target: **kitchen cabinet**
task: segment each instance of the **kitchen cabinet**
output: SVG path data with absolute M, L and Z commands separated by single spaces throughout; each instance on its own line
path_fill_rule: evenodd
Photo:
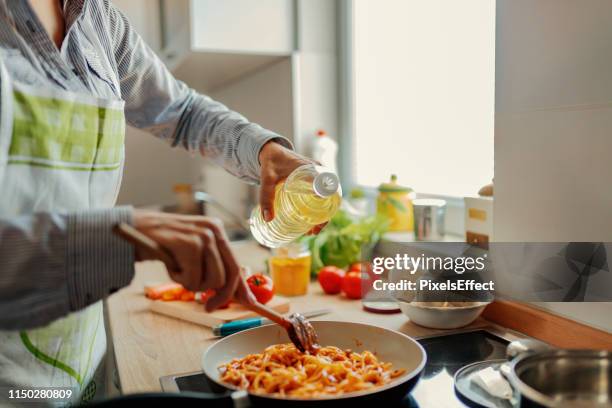
M 154 2 L 146 0 L 115 0 L 116 4 L 130 20 L 134 27 L 179 79 L 183 80 L 198 91 L 206 93 L 237 81 L 250 74 L 284 59 L 290 58 L 296 49 L 296 2 L 291 0 L 159 0 Z
M 291 56 L 295 49 L 294 4 L 293 0 L 259 0 L 255 2 L 251 0 L 188 0 L 170 1 L 160 1 L 160 25 L 161 48 L 160 55 L 176 76 L 200 92 L 209 92 L 235 82 L 250 74 Z
M 294 50 L 294 0 L 224 0 L 220 2 L 216 0 L 192 0 L 190 5 L 191 9 L 191 39 L 193 47 L 200 50 L 219 50 L 246 53 L 256 53 L 288 55 Z

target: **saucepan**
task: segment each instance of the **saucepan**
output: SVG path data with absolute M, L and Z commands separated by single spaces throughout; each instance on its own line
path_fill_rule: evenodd
M 257 406 L 274 407 L 301 406 L 305 407 L 314 406 L 350 406 L 347 404 L 362 404 L 367 402 L 385 405 L 401 401 L 415 386 L 426 363 L 426 352 L 420 344 L 410 337 L 395 331 L 375 326 L 360 323 L 329 321 L 313 321 L 312 324 L 318 335 L 320 345 L 325 346 L 329 345 L 358 352 L 368 350 L 374 353 L 382 361 L 392 363 L 394 368 L 404 369 L 405 373 L 386 385 L 369 390 L 335 396 L 329 396 L 313 398 L 296 398 L 249 393 L 221 381 L 219 367 L 235 358 L 241 358 L 248 354 L 260 353 L 270 345 L 289 342 L 286 331 L 277 325 L 267 325 L 243 331 L 221 339 L 205 351 L 202 358 L 202 367 L 207 377 L 219 386 L 229 390 L 225 394 L 213 396 L 224 405 L 232 402 L 234 406 Z
M 612 408 L 612 353 L 608 351 L 582 350 L 568 350 L 552 349 L 540 343 L 527 340 L 519 340 L 510 344 L 508 348 L 508 356 L 513 359 L 503 372 L 507 376 L 515 390 L 520 394 L 519 407 L 526 408 Z

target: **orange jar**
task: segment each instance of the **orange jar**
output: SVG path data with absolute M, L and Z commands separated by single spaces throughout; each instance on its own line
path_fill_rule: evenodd
M 306 245 L 299 243 L 292 243 L 285 246 L 274 249 L 272 256 L 269 259 L 269 269 L 274 285 L 276 293 L 283 296 L 298 296 L 305 295 L 308 291 L 308 287 L 310 282 L 311 260 L 311 255 Z

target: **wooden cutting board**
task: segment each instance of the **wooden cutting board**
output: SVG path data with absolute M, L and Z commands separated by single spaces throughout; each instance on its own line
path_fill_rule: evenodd
M 206 312 L 203 305 L 197 302 L 167 301 L 156 300 L 150 302 L 150 310 L 157 313 L 187 321 L 204 326 L 211 327 L 231 321 L 254 317 L 258 315 L 238 304 L 233 303 L 226 309 L 217 310 L 211 313 Z M 277 295 L 266 305 L 280 313 L 287 313 L 290 309 L 290 304 L 289 299 Z

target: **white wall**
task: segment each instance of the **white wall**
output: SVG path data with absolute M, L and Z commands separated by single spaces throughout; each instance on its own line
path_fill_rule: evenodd
M 126 133 L 126 160 L 122 183 L 118 199 L 118 205 L 128 205 L 142 206 L 174 204 L 176 200 L 173 191 L 173 186 L 180 183 L 195 184 L 199 181 L 200 171 L 204 159 L 190 154 L 181 148 L 172 148 L 166 143 L 145 132 L 129 127 Z
M 338 0 L 297 0 L 298 25 L 297 30 L 297 45 L 299 52 L 299 56 L 296 62 L 296 72 L 299 77 L 296 83 L 297 118 L 296 145 L 299 151 L 305 154 L 310 154 L 315 133 L 319 129 L 325 129 L 331 137 L 337 139 L 339 130 L 338 73 L 337 33 L 338 23 Z
M 495 172 L 495 237 L 498 242 L 520 241 L 525 242 L 612 241 L 612 190 L 610 180 L 612 173 L 612 26 L 612 2 L 604 0 L 497 0 Z M 612 304 L 548 303 L 540 306 L 608 331 L 612 330 Z
M 128 129 L 126 144 L 126 166 L 118 203 L 139 205 L 172 204 L 175 200 L 172 190 L 173 184 L 186 183 L 202 187 L 232 211 L 246 216 L 248 210 L 247 205 L 250 200 L 248 186 L 212 162 L 197 155 L 189 154 L 179 147 L 173 148 L 149 135 L 135 129 Z M 293 135 L 292 105 L 287 103 L 291 98 L 291 62 L 289 58 L 264 68 L 218 90 L 212 92 L 208 95 L 244 115 L 251 121 L 258 123 L 264 127 L 291 139 Z M 211 209 L 211 214 L 223 218 L 222 214 Z

